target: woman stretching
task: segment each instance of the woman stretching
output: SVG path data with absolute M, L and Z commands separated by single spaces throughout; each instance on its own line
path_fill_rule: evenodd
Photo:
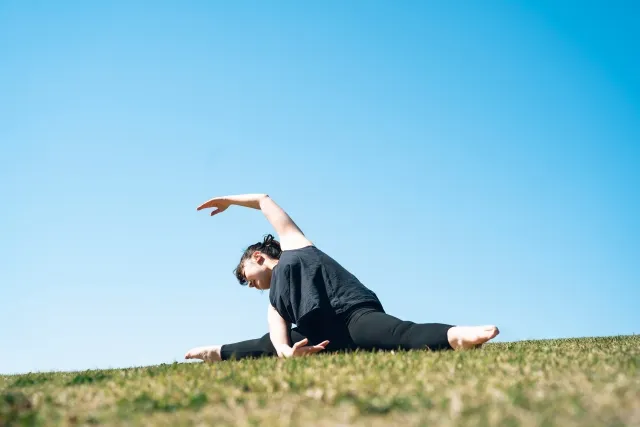
M 261 210 L 278 234 L 279 242 L 270 234 L 262 241 L 247 247 L 234 273 L 241 284 L 261 290 L 269 290 L 268 323 L 270 332 L 261 338 L 230 344 L 194 348 L 186 353 L 185 359 L 199 359 L 210 362 L 235 358 L 270 356 L 287 357 L 307 355 L 321 351 L 418 349 L 429 350 L 464 349 L 476 347 L 495 337 L 499 332 L 495 325 L 466 327 L 434 323 L 417 324 L 388 315 L 374 292 L 367 288 L 352 274 L 308 240 L 289 215 L 265 193 L 214 198 L 199 206 L 198 210 L 213 208 L 212 216 L 221 213 L 232 204 Z M 291 329 L 292 323 L 298 327 Z

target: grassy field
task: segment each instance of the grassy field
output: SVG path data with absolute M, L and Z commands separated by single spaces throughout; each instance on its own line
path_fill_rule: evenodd
M 324 426 L 349 425 L 374 426 L 454 426 L 607 426 L 640 425 L 640 336 L 494 343 L 473 351 L 428 353 L 424 352 L 326 354 L 289 360 L 263 359 L 224 362 L 212 365 L 179 363 L 130 369 L 0 376 L 0 425 L 143 425 Z

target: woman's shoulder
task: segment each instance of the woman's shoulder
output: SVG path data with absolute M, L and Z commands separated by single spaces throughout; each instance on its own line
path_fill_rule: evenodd
M 290 249 L 286 249 L 281 252 L 280 258 L 280 262 L 289 263 L 295 263 L 308 257 L 314 254 L 318 253 L 319 249 L 314 245 L 309 245 L 303 247 Z
M 274 268 L 272 274 L 272 281 L 274 278 L 276 282 L 284 282 L 288 281 L 292 272 L 299 272 L 302 270 L 307 270 L 321 264 L 321 258 L 319 249 L 313 245 L 303 247 L 283 250 L 277 264 Z
M 312 243 L 304 246 L 288 248 L 282 250 L 282 254 L 289 253 L 295 253 L 307 251 L 317 250 L 317 247 Z

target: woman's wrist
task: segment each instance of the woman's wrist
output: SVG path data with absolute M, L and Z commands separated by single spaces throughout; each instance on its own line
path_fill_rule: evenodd
M 232 205 L 237 205 L 251 208 L 256 209 L 260 209 L 260 201 L 269 196 L 266 194 L 259 193 L 257 194 L 251 194 L 237 195 L 225 196 L 221 199 Z
M 288 345 L 286 344 L 282 344 L 277 346 L 276 350 L 278 357 L 283 358 L 285 358 L 287 355 L 288 353 L 286 352 L 292 348 Z

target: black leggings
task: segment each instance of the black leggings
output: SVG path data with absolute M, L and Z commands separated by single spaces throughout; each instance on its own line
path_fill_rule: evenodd
M 295 328 L 290 329 L 289 336 L 291 344 L 306 338 L 310 339 L 308 345 L 317 344 L 325 340 L 330 340 L 329 344 L 324 352 L 348 351 L 357 349 L 368 350 L 390 350 L 401 349 L 406 350 L 417 349 L 440 350 L 451 349 L 448 339 L 447 334 L 452 325 L 436 323 L 417 324 L 409 321 L 403 321 L 386 313 L 378 308 L 368 307 L 359 307 L 342 316 L 329 316 L 318 313 L 313 313 Z M 221 349 L 222 360 L 253 357 L 278 356 L 268 333 L 261 338 L 223 345 Z

